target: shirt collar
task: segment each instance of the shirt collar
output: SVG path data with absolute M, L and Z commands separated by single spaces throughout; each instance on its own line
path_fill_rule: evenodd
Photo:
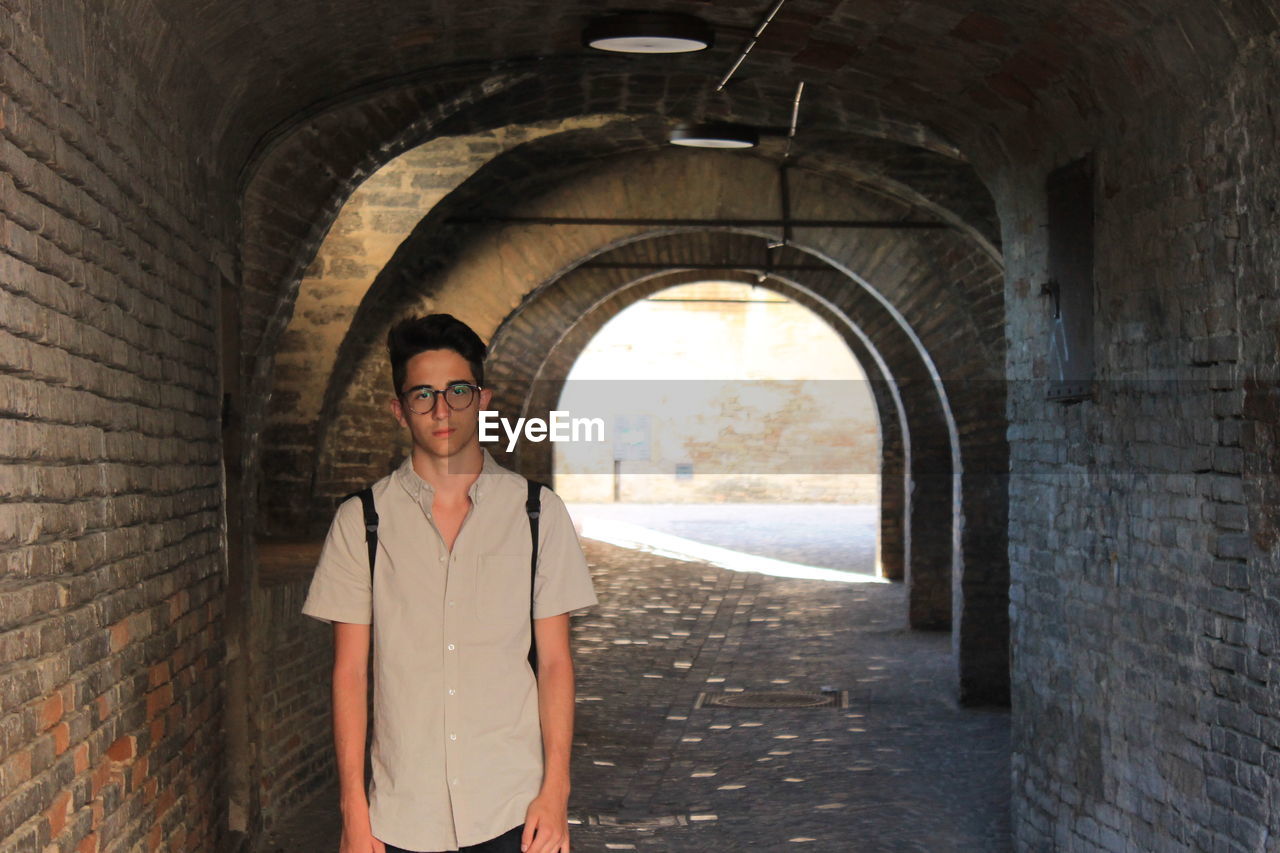
M 429 510 L 434 499 L 434 488 L 417 474 L 412 465 L 412 455 L 408 455 L 396 471 L 396 479 L 411 497 L 418 503 Z M 493 458 L 487 448 L 482 447 L 482 470 L 469 488 L 468 494 L 473 504 L 477 504 L 489 492 L 491 483 L 494 477 L 501 474 L 503 470 Z

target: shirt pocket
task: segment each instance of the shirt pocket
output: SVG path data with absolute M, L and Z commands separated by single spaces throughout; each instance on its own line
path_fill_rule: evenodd
M 488 555 L 481 558 L 475 581 L 472 633 L 476 640 L 487 643 L 512 644 L 529 636 L 531 613 L 530 569 L 528 557 L 516 555 Z

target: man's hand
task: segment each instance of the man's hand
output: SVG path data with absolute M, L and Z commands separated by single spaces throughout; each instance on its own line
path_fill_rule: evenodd
M 343 827 L 339 853 L 386 853 L 385 844 L 372 835 L 367 804 L 362 811 L 358 807 L 343 811 Z
M 521 844 L 522 853 L 569 853 L 570 848 L 567 815 L 567 797 L 544 791 L 531 802 L 527 810 Z

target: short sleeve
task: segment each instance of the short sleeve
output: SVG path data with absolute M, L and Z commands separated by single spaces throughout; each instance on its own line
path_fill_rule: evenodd
M 312 579 L 302 613 L 324 622 L 372 623 L 372 579 L 369 567 L 361 501 L 353 498 L 340 505 L 333 520 Z
M 536 620 L 592 606 L 597 603 L 588 566 L 568 512 L 560 497 L 548 489 L 542 489 L 539 531 L 539 556 L 535 587 L 533 615 Z

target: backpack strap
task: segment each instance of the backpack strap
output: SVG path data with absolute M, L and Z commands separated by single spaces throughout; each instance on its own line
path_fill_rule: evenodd
M 345 496 L 342 500 L 344 502 L 351 497 L 359 497 L 362 504 L 368 554 L 368 561 L 371 583 L 373 575 L 377 552 L 379 518 L 375 506 L 371 486 Z
M 537 662 L 536 639 L 533 634 L 533 592 L 536 581 L 538 559 L 539 527 L 539 522 L 541 503 L 541 488 L 548 488 L 544 484 L 531 480 L 527 480 L 527 489 L 526 512 L 529 519 L 531 535 L 531 549 L 530 572 L 531 581 L 530 606 L 531 641 L 528 659 L 536 678 L 537 672 Z

